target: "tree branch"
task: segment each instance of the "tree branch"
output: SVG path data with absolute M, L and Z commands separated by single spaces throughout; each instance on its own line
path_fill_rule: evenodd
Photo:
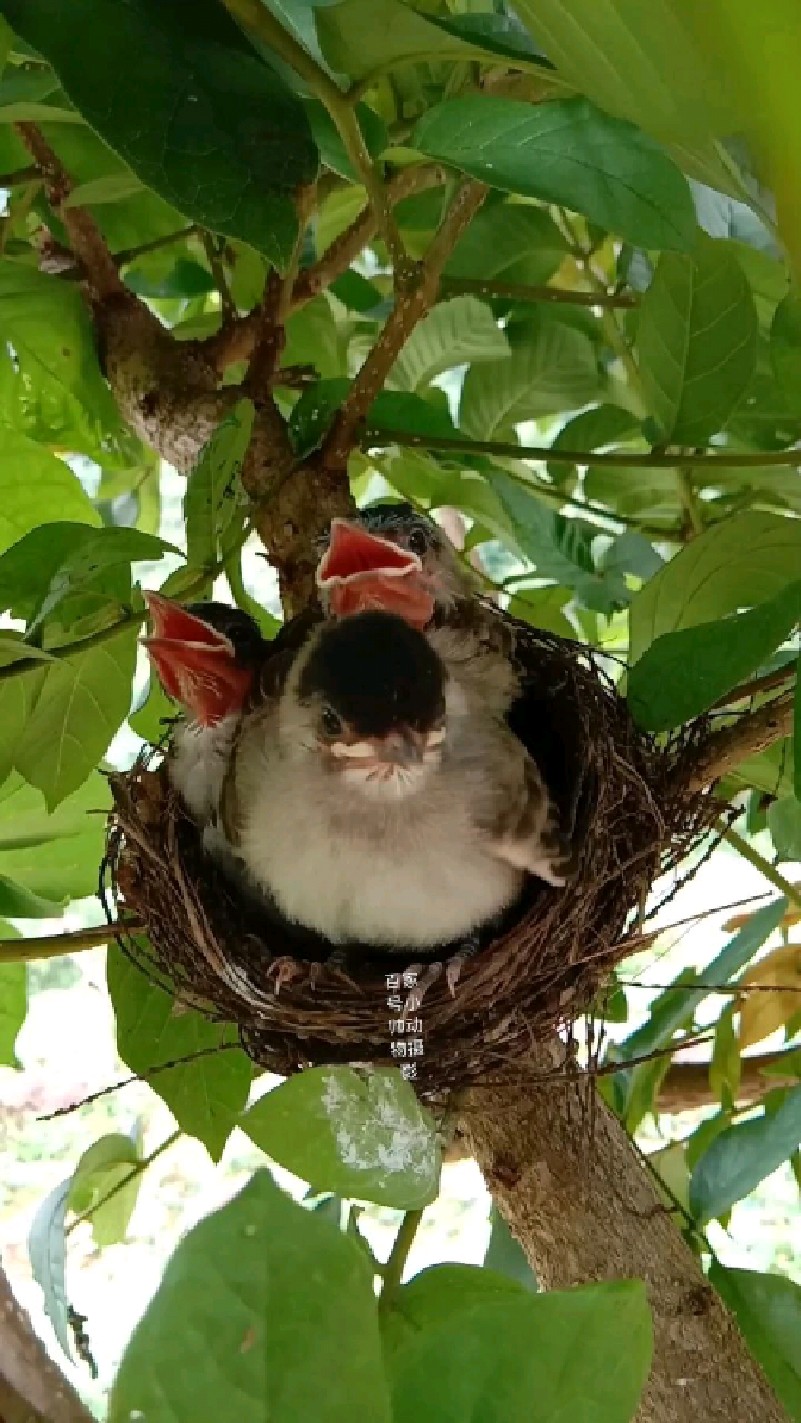
M 690 791 L 701 791 L 723 777 L 745 760 L 758 754 L 790 734 L 793 723 L 795 692 L 790 691 L 711 735 L 679 761 L 676 770 L 676 779 Z
M 481 204 L 487 191 L 486 186 L 468 179 L 460 184 L 447 214 L 413 280 L 396 292 L 395 305 L 379 336 L 352 385 L 347 399 L 340 410 L 322 447 L 322 464 L 328 468 L 344 468 L 356 441 L 358 431 L 411 332 L 435 301 L 443 269 L 449 255 Z
M 53 958 L 99 947 L 115 938 L 115 926 L 107 924 L 52 936 L 28 937 L 11 940 L 0 939 L 0 964 L 16 962 L 27 962 Z M 125 928 L 126 933 L 141 931 L 144 926 L 133 921 L 126 921 Z
M 684 1423 L 698 1419 L 758 1419 L 762 1423 L 786 1423 L 786 1417 L 718 1297 L 705 1280 L 700 1264 L 683 1240 L 653 1182 L 620 1123 L 585 1081 L 564 1079 L 564 1046 L 556 1041 L 534 1047 L 530 1065 L 544 1080 L 523 1085 L 487 1086 L 481 1083 L 461 1094 L 454 1106 L 462 1135 L 483 1172 L 487 1185 L 545 1289 L 562 1289 L 587 1282 L 635 1277 L 645 1281 L 654 1323 L 655 1350 L 651 1373 L 637 1417 L 643 1423 Z M 554 1068 L 561 1070 L 561 1081 L 553 1079 Z
M 637 298 L 632 294 L 604 291 L 593 292 L 542 285 L 533 286 L 491 278 L 472 278 L 443 276 L 440 289 L 446 295 L 471 294 L 487 298 L 504 297 L 525 303 L 552 303 L 604 308 L 631 308 L 637 306 Z
M 720 1098 L 711 1088 L 709 1078 L 709 1062 L 674 1062 L 657 1090 L 656 1106 L 660 1112 L 675 1113 L 717 1104 Z M 745 1104 L 756 1102 L 771 1089 L 798 1081 L 797 1059 L 799 1050 L 791 1048 L 742 1058 L 741 1079 L 735 1096 L 737 1104 Z
M 13 126 L 20 139 L 31 154 L 44 181 L 48 200 L 65 227 L 74 253 L 84 268 L 89 286 L 94 296 L 101 299 L 122 292 L 124 288 L 115 263 L 100 230 L 89 212 L 81 207 L 65 206 L 65 202 L 72 192 L 72 183 L 59 159 L 34 123 L 20 122 Z
M 0 1266 L 0 1417 L 4 1423 L 95 1423 L 92 1414 L 83 1404 L 73 1387 L 50 1358 L 25 1313 L 13 1294 L 6 1274 Z
M 702 454 L 693 455 L 664 453 L 572 450 L 554 449 L 549 446 L 533 446 L 493 440 L 478 441 L 465 438 L 414 434 L 382 427 L 371 427 L 363 434 L 362 445 L 365 449 L 393 444 L 449 453 L 485 454 L 574 465 L 606 465 L 630 469 L 651 468 L 674 469 L 680 466 L 697 469 L 746 468 L 768 465 L 801 468 L 801 449 L 752 453 L 708 451 Z

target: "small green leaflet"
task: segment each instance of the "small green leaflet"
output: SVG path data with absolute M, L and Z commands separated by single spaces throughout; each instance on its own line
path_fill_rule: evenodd
M 430 158 L 449 164 L 491 186 L 569 208 L 637 246 L 686 251 L 692 246 L 696 230 L 694 205 L 687 181 L 657 143 L 632 124 L 604 113 L 585 98 L 562 99 L 533 105 L 485 94 L 446 100 L 428 111 L 418 123 L 411 142 Z
M 220 424 L 202 451 L 197 464 L 188 479 L 184 501 L 188 564 L 194 568 L 212 570 L 215 565 L 243 496 L 239 482 L 241 468 L 249 446 L 256 409 L 251 400 L 240 400 Z
M 791 584 L 777 596 L 746 612 L 663 635 L 654 641 L 628 674 L 628 701 L 634 719 L 646 730 L 661 731 L 680 725 L 706 710 L 760 666 L 788 637 L 801 616 L 801 585 L 801 581 Z
M 78 1216 L 91 1213 L 91 1223 L 95 1244 L 100 1248 L 123 1241 L 142 1179 L 141 1174 L 129 1180 L 140 1159 L 136 1141 L 121 1133 L 111 1133 L 98 1139 L 81 1156 L 69 1184 L 68 1208 Z
M 23 434 L 4 427 L 0 449 L 0 550 L 8 548 L 28 533 L 47 521 L 55 509 L 63 519 L 76 521 L 96 527 L 100 524 L 100 519 L 78 478 L 67 464 Z
M 20 1067 L 15 1052 L 16 1039 L 25 1021 L 28 1003 L 27 984 L 27 965 L 23 962 L 0 962 L 0 1066 Z M 0 922 L 0 948 L 17 934 L 8 924 Z

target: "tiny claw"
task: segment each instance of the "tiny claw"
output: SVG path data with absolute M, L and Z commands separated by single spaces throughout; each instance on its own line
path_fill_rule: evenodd
M 273 987 L 275 996 L 279 995 L 282 987 L 292 981 L 300 972 L 297 962 L 289 956 L 281 956 L 274 959 L 267 969 L 268 975 L 276 977 Z
M 459 982 L 464 965 L 479 952 L 480 945 L 477 938 L 468 939 L 462 949 L 447 961 L 445 974 L 447 985 L 452 997 L 456 997 L 456 989 Z
M 443 971 L 443 964 L 438 961 L 426 965 L 413 964 L 405 971 L 410 972 L 420 972 L 423 968 L 425 971 L 421 979 L 409 993 L 404 1004 L 403 1014 L 404 1018 L 416 1014 L 419 1010 L 426 992 L 441 975 Z

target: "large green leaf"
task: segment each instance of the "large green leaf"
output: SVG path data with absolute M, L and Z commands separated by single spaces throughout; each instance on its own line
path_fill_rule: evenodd
M 590 1423 L 630 1423 L 649 1372 L 653 1333 L 643 1284 L 638 1281 L 619 1281 L 563 1292 L 490 1298 L 451 1310 L 411 1337 L 390 1359 L 394 1423 L 410 1423 L 424 1417 L 427 1423 L 451 1423 L 470 1418 L 486 1423 Z
M 694 1216 L 703 1222 L 723 1215 L 784 1163 L 801 1144 L 801 1085 L 788 1091 L 781 1105 L 774 1111 L 764 1111 L 757 1117 L 735 1123 L 717 1137 L 697 1162 L 691 1178 L 690 1198 Z
M 318 159 L 303 106 L 272 70 L 255 55 L 222 7 L 209 0 L 196 0 L 189 29 L 181 9 L 152 0 L 74 0 L 67 11 L 57 0 L 2 0 L 2 11 L 15 29 L 50 61 L 74 105 L 145 183 L 188 217 L 212 229 L 245 240 L 281 266 L 289 257 L 297 226 L 289 190 L 314 179 Z
M 631 712 L 638 724 L 647 730 L 662 731 L 680 725 L 713 706 L 716 701 L 757 669 L 787 638 L 801 617 L 801 581 L 790 584 L 777 596 L 748 611 L 662 635 L 651 644 L 629 673 L 627 693 Z
M 394 1070 L 372 1070 L 366 1077 L 346 1067 L 314 1068 L 297 1074 L 259 1099 L 242 1118 L 241 1126 L 262 1150 L 315 1188 L 406 1210 L 423 1207 L 436 1197 L 440 1170 L 440 1153 L 434 1125 L 418 1103 L 412 1087 Z
M 374 71 L 388 69 L 399 63 L 426 59 L 476 61 L 481 51 L 475 44 L 432 23 L 401 0 L 343 0 L 338 4 L 319 8 L 316 13 L 317 31 L 322 52 L 331 68 L 354 79 L 360 79 Z
M 516 1300 L 525 1292 L 521 1283 L 497 1269 L 454 1263 L 425 1268 L 393 1295 L 390 1306 L 381 1319 L 382 1341 L 386 1350 L 393 1352 L 413 1340 L 416 1335 L 471 1306 L 492 1302 Z
M 256 408 L 250 400 L 241 400 L 233 409 L 214 433 L 202 452 L 196 467 L 189 476 L 184 499 L 184 510 L 188 563 L 195 568 L 214 569 L 220 548 L 244 497 L 239 482 L 239 477 L 250 440 Z
M 627 122 L 608 116 L 583 97 L 532 105 L 483 94 L 444 101 L 425 114 L 416 127 L 413 142 L 420 151 L 497 188 L 565 206 L 635 244 L 651 248 L 687 251 L 695 236 L 695 211 L 687 181 L 654 141 Z
M 797 1420 L 801 1414 L 801 1286 L 792 1280 L 776 1274 L 762 1274 L 748 1270 L 728 1268 L 713 1260 L 708 1277 L 734 1315 L 745 1339 L 790 1417 Z
M 587 336 L 548 313 L 540 312 L 515 329 L 509 355 L 469 368 L 463 384 L 459 410 L 459 424 L 470 437 L 480 440 L 514 438 L 516 426 L 524 421 L 580 407 L 599 395 L 600 382 L 594 350 Z
M 149 1075 L 150 1086 L 167 1104 L 182 1129 L 202 1141 L 214 1160 L 218 1160 L 247 1098 L 251 1079 L 250 1061 L 237 1046 L 235 1032 L 230 1025 L 213 1023 L 189 1008 L 176 1013 L 173 999 L 149 980 L 120 950 L 110 947 L 107 956 L 107 983 L 115 1014 L 119 1054 L 135 1074 Z M 152 1069 L 174 1062 L 179 1065 L 154 1073 Z
M 390 374 L 390 384 L 407 391 L 416 391 L 425 386 L 444 371 L 463 364 L 473 368 L 507 357 L 509 349 L 507 340 L 487 305 L 473 296 L 460 296 L 436 305 L 415 328 L 402 350 Z
M 390 1413 L 383 1369 L 370 1267 L 357 1243 L 317 1214 L 295 1205 L 262 1170 L 221 1210 L 206 1218 L 181 1242 L 166 1269 L 158 1290 L 128 1345 L 112 1390 L 108 1423 L 127 1423 L 139 1417 L 154 1423 L 217 1423 L 234 1418 L 254 1423 L 389 1423 Z
M 630 659 L 635 663 L 651 643 L 663 634 L 709 621 L 774 597 L 797 578 L 801 561 L 801 528 L 796 521 L 771 513 L 745 512 L 736 514 L 709 529 L 696 538 L 663 567 L 632 600 L 630 612 Z
M 40 441 L 100 457 L 110 435 L 120 437 L 121 419 L 99 370 L 90 321 L 77 288 L 15 261 L 0 260 L 0 328 L 4 334 L 0 362 L 0 423 Z
M 97 526 L 100 520 L 77 477 L 67 465 L 23 435 L 11 430 L 3 430 L 0 440 L 0 549 L 4 549 L 46 520 L 57 510 L 63 518 Z
M 99 762 L 129 710 L 137 649 L 136 628 L 132 628 L 82 651 L 63 656 L 35 675 L 42 680 L 31 718 L 15 748 L 14 760 L 16 767 L 30 783 L 40 789 L 50 810 L 85 781 Z
M 512 1234 L 509 1227 L 498 1209 L 497 1205 L 493 1202 L 490 1215 L 491 1233 L 483 1265 L 486 1272 L 497 1272 L 521 1285 L 528 1291 L 534 1293 L 538 1292 L 538 1283 L 533 1270 L 527 1259 L 519 1242 Z
M 104 574 L 121 566 L 127 568 L 134 562 L 159 560 L 165 553 L 179 553 L 178 549 L 158 538 L 135 529 L 114 526 L 98 529 L 84 523 L 58 522 L 39 524 L 0 556 L 0 607 L 35 625 L 54 614 L 64 600 L 84 594 L 95 584 L 102 584 Z
M 644 6 L 640 0 L 531 0 L 516 0 L 514 8 L 536 43 L 541 44 L 562 78 L 606 109 L 636 123 L 664 139 L 686 140 L 704 138 L 709 134 L 739 130 L 741 117 L 729 94 L 725 71 L 716 71 L 704 61 L 671 0 L 651 0 Z
M 637 335 L 641 379 L 649 407 L 662 440 L 685 445 L 702 444 L 720 430 L 745 393 L 755 369 L 757 349 L 757 317 L 753 297 L 742 267 L 728 247 L 701 233 L 693 255 L 666 253 L 661 256 L 653 281 L 642 300 Z
M 801 854 L 801 803 L 795 794 L 782 797 L 771 803 L 768 808 L 767 815 L 768 825 L 777 855 L 783 860 L 796 860 Z
M 59 904 L 95 893 L 105 841 L 105 816 L 110 804 L 108 781 L 98 772 L 93 772 L 77 791 L 62 801 L 51 814 L 47 811 L 42 794 L 19 775 L 10 776 L 0 788 L 0 871 L 29 892 Z
M 544 283 L 555 273 L 567 254 L 567 243 L 549 214 L 541 208 L 506 201 L 485 204 L 476 215 L 456 246 L 445 269 L 447 276 L 488 280 L 496 278 L 532 285 Z
M 0 964 L 0 1065 L 13 1067 L 18 1066 L 15 1050 L 16 1039 L 25 1021 L 28 1001 L 27 988 L 27 967 L 24 962 Z M 7 939 L 9 926 L 0 926 L 0 943 Z

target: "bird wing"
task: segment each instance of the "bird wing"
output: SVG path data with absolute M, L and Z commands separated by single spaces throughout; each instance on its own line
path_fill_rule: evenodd
M 486 783 L 491 789 L 486 801 L 478 810 L 475 823 L 486 837 L 489 852 L 517 869 L 536 876 L 555 886 L 563 886 L 575 869 L 571 840 L 560 831 L 558 811 L 535 760 L 505 725 L 499 725 L 493 736 L 492 764 L 486 766 Z

